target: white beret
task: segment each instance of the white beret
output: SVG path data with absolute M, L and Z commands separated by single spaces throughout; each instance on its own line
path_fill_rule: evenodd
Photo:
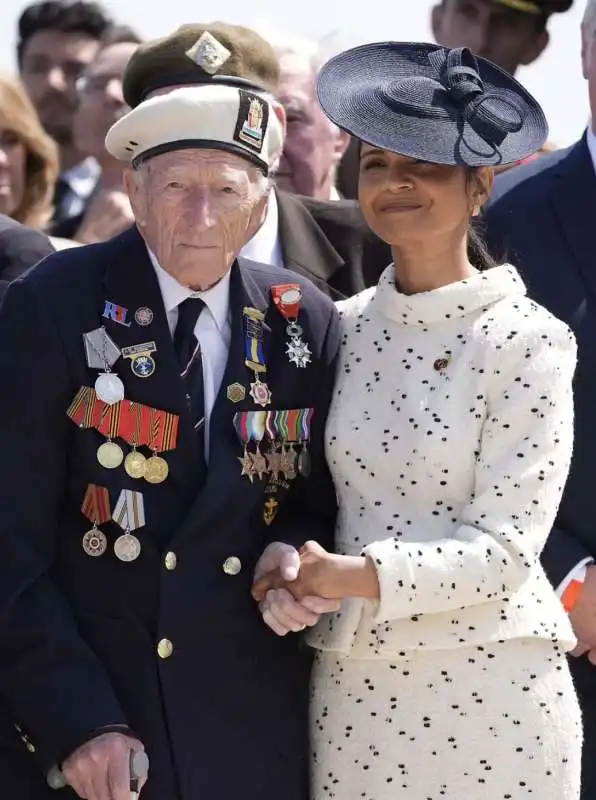
M 205 148 L 223 150 L 245 158 L 268 174 L 269 169 L 280 157 L 283 147 L 284 130 L 270 102 L 263 97 L 245 89 L 221 84 L 209 84 L 196 86 L 185 86 L 143 101 L 114 124 L 107 133 L 105 142 L 107 151 L 115 158 L 136 167 L 141 163 L 164 152 L 192 148 Z

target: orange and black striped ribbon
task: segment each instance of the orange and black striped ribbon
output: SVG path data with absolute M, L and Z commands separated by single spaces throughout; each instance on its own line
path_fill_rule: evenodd
M 81 510 L 85 517 L 91 521 L 94 525 L 99 525 L 108 521 L 111 519 L 110 503 L 108 490 L 104 487 L 93 484 L 89 484 L 86 490 Z

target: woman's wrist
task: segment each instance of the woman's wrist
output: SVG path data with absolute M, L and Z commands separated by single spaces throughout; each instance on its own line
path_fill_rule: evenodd
M 378 599 L 380 591 L 376 569 L 371 559 L 366 556 L 348 556 L 331 554 L 330 558 L 329 595 L 336 599 L 341 599 L 349 597 L 357 597 L 369 599 Z

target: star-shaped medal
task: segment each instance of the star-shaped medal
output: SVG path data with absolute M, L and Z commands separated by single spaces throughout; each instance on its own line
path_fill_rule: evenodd
M 237 457 L 242 466 L 242 470 L 241 475 L 247 477 L 252 483 L 256 474 L 256 471 L 252 456 L 246 449 L 242 457 Z
M 308 344 L 307 344 L 299 338 L 295 338 L 288 342 L 286 353 L 288 356 L 290 361 L 300 368 L 305 368 L 311 361 L 311 353 Z
M 272 448 L 267 455 L 268 470 L 272 479 L 277 479 L 282 472 L 282 455 L 273 445 Z
M 257 446 L 256 452 L 251 456 L 254 470 L 259 479 L 262 479 L 268 470 L 267 459 L 260 451 Z

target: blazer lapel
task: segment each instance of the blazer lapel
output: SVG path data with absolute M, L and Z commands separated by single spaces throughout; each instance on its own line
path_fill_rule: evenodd
M 148 377 L 136 377 L 131 368 L 131 358 L 120 357 L 113 368 L 124 382 L 125 399 L 179 415 L 178 438 L 176 448 L 165 455 L 170 467 L 170 480 L 185 480 L 183 473 L 187 459 L 195 456 L 195 440 L 172 340 L 158 281 L 144 242 L 135 227 L 121 235 L 117 255 L 107 267 L 105 279 L 105 307 L 99 310 L 98 326 L 103 324 L 110 337 L 120 349 L 150 343 L 156 348 L 152 355 L 156 365 L 153 374 Z M 115 306 L 124 310 L 110 315 Z M 140 309 L 147 310 L 144 316 L 135 313 Z M 148 322 L 142 326 L 136 319 Z
M 345 261 L 333 246 L 306 208 L 296 196 L 280 191 L 275 191 L 278 207 L 280 236 L 284 265 L 288 268 L 311 279 L 316 283 L 327 283 L 338 270 L 345 265 Z
M 570 250 L 573 254 L 587 287 L 592 294 L 596 295 L 596 268 L 594 264 L 594 248 L 596 241 L 593 216 L 596 205 L 596 176 L 585 135 L 570 151 L 566 158 L 561 160 L 552 187 L 552 200 L 555 212 L 560 222 Z
M 183 537 L 194 532 L 207 521 L 225 512 L 226 524 L 230 524 L 230 515 L 237 515 L 239 520 L 246 515 L 247 506 L 255 502 L 262 492 L 261 481 L 250 482 L 248 478 L 241 476 L 241 465 L 239 459 L 244 451 L 233 426 L 233 415 L 239 411 L 256 409 L 247 392 L 246 399 L 241 403 L 235 404 L 227 398 L 227 387 L 236 383 L 246 387 L 254 379 L 245 364 L 243 314 L 243 308 L 249 306 L 266 313 L 269 307 L 269 299 L 255 282 L 240 258 L 233 266 L 230 284 L 231 340 L 227 364 L 222 382 L 209 422 L 209 460 L 207 480 L 175 538 Z M 269 328 L 265 322 L 264 349 L 266 359 L 269 351 Z

